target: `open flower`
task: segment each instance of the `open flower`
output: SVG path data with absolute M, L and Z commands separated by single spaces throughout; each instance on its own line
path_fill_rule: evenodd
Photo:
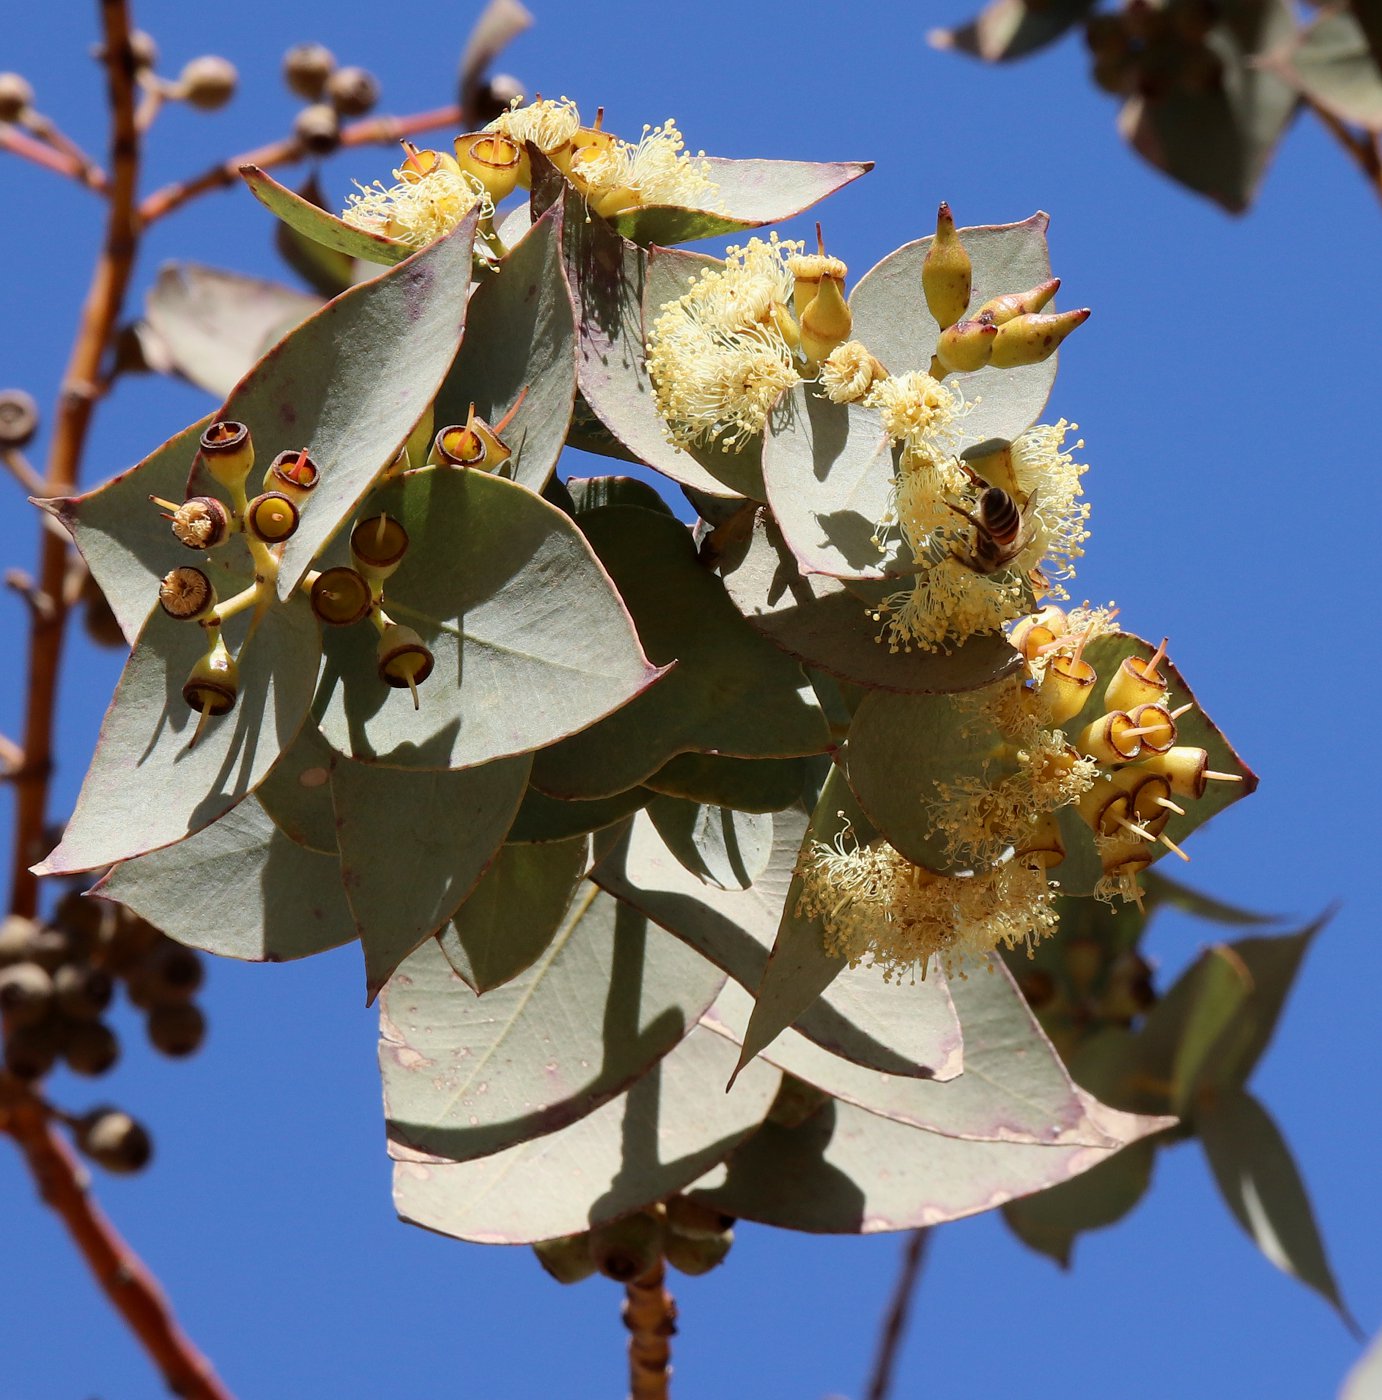
M 372 187 L 358 186 L 359 192 L 351 195 L 342 221 L 369 232 L 381 234 L 420 249 L 455 228 L 478 205 L 483 216 L 492 215 L 493 208 L 483 184 L 451 163 L 440 163 L 422 176 L 400 169 L 393 172 L 398 183 L 387 188 L 377 181 Z
M 730 450 L 764 429 L 770 409 L 782 391 L 800 380 L 796 351 L 796 327 L 790 311 L 795 282 L 786 262 L 802 245 L 780 241 L 773 235 L 769 241 L 753 238 L 745 247 L 728 249 L 724 267 L 707 269 L 684 295 L 664 306 L 649 333 L 647 363 L 657 408 L 667 425 L 669 439 L 680 446 L 717 445 Z
M 796 870 L 803 883 L 795 912 L 800 917 L 821 919 L 828 950 L 852 963 L 881 967 L 886 980 L 919 973 L 924 978 L 933 959 L 949 975 L 972 963 L 982 963 L 997 946 L 1030 946 L 1054 931 L 1057 921 L 1052 889 L 1038 863 L 1017 858 L 979 874 L 951 877 L 937 875 L 909 862 L 885 842 L 861 847 L 848 824 L 832 844 L 814 840 L 803 853 Z

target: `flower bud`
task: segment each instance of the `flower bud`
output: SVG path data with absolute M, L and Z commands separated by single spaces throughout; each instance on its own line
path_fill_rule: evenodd
M 14 72 L 0 72 L 0 122 L 18 122 L 28 111 L 32 105 L 34 94 L 32 87 L 22 75 Z
M 646 1210 L 597 1228 L 591 1232 L 591 1254 L 597 1269 L 608 1277 L 618 1282 L 627 1283 L 639 1278 L 656 1265 L 662 1256 L 663 1236 L 662 1222 Z
M 36 401 L 27 392 L 17 389 L 0 391 L 0 448 L 22 449 L 34 438 L 39 425 L 39 411 Z
M 1052 725 L 1058 728 L 1076 716 L 1083 710 L 1097 680 L 1096 670 L 1083 658 L 1065 655 L 1057 655 L 1051 659 L 1045 670 L 1038 693 Z
M 842 283 L 831 277 L 823 277 L 818 292 L 800 316 L 801 347 L 809 363 L 818 363 L 825 358 L 838 346 L 848 340 L 852 329 L 852 314 L 842 292 Z
M 523 155 L 522 147 L 501 132 L 482 132 L 455 137 L 454 144 L 456 161 L 460 169 L 478 179 L 496 206 L 516 188 Z
M 224 542 L 233 528 L 230 512 L 219 499 L 207 496 L 196 496 L 188 499 L 171 514 L 172 534 L 189 549 L 203 550 L 214 548 Z
M 238 665 L 225 646 L 224 641 L 218 633 L 210 651 L 194 665 L 183 687 L 183 697 L 191 709 L 204 716 L 220 717 L 234 708 L 238 692 Z
M 291 537 L 298 528 L 300 517 L 297 505 L 285 492 L 270 491 L 257 496 L 247 504 L 244 517 L 245 531 L 253 537 L 269 545 L 279 544 Z
M 434 655 L 412 628 L 390 622 L 384 629 L 377 650 L 377 664 L 379 677 L 388 685 L 395 688 L 408 688 L 412 691 L 415 709 L 419 707 L 417 688 L 430 675 L 435 663 Z
M 158 594 L 160 606 L 167 615 L 179 621 L 197 621 L 211 614 L 216 606 L 217 598 L 215 589 L 207 575 L 195 566 L 181 566 L 172 570 L 162 578 Z
M 294 135 L 308 152 L 315 155 L 327 155 L 335 150 L 340 140 L 339 118 L 335 108 L 323 103 L 315 103 L 298 112 L 293 124 Z
M 984 303 L 975 313 L 976 317 L 987 317 L 1000 327 L 1020 315 L 1037 313 L 1048 304 L 1060 286 L 1060 278 L 1052 278 L 1024 292 L 997 296 Z
M 158 1004 L 150 1010 L 147 1028 L 150 1042 L 156 1050 L 167 1056 L 178 1058 L 193 1054 L 205 1040 L 206 1026 L 205 1017 L 197 1006 L 189 1002 Z
M 1077 310 L 1047 315 L 1034 314 L 1018 315 L 1000 327 L 992 343 L 990 364 L 1002 368 L 1030 365 L 1046 360 L 1068 335 L 1085 322 L 1091 313 L 1089 307 Z
M 1086 727 L 1075 740 L 1075 746 L 1082 752 L 1103 764 L 1117 764 L 1131 761 L 1138 756 L 1141 746 L 1141 739 L 1131 732 L 1137 727 L 1126 712 L 1114 711 L 1101 716 Z
M 310 599 L 313 611 L 320 621 L 331 626 L 346 626 L 360 621 L 369 615 L 374 603 L 370 586 L 364 577 L 354 569 L 347 566 L 338 566 L 323 571 L 312 585 Z
M 251 433 L 247 425 L 231 420 L 220 420 L 210 425 L 202 434 L 200 440 L 200 453 L 209 473 L 220 484 L 232 489 L 244 484 L 254 464 L 255 456 Z
M 937 340 L 936 357 L 945 370 L 956 373 L 976 371 L 988 363 L 1000 329 L 991 322 L 976 320 L 961 320 L 951 324 L 942 330 Z
M 191 59 L 184 67 L 177 82 L 177 95 L 194 108 L 205 111 L 214 111 L 226 105 L 235 94 L 238 78 L 236 67 L 225 58 L 213 54 Z
M 92 1077 L 104 1074 L 114 1067 L 120 1056 L 120 1044 L 112 1029 L 99 1020 L 90 1019 L 75 1023 L 69 1029 L 61 1054 L 68 1067 L 75 1073 Z
M 58 1005 L 64 1014 L 76 1020 L 94 1020 L 109 1006 L 114 990 L 113 978 L 105 969 L 88 963 L 68 963 L 57 969 L 53 977 L 54 987 Z
M 709 1272 L 723 1262 L 731 1248 L 734 1237 L 733 1229 L 726 1229 L 714 1237 L 694 1237 L 668 1231 L 664 1240 L 666 1262 L 681 1273 L 691 1276 L 699 1276 Z
M 77 1146 L 86 1156 L 113 1173 L 133 1173 L 146 1166 L 152 1155 L 152 1145 L 147 1131 L 127 1113 L 104 1105 L 85 1114 L 74 1125 Z
M 0 1008 L 7 1026 L 17 1027 L 35 1024 L 46 1016 L 54 1004 L 54 984 L 49 972 L 35 962 L 20 962 L 0 971 Z
M 305 449 L 280 452 L 273 460 L 263 478 L 263 490 L 281 493 L 300 506 L 320 480 L 320 469 Z
M 283 62 L 283 78 L 292 92 L 310 101 L 316 101 L 322 94 L 327 80 L 335 68 L 336 61 L 332 53 L 319 43 L 305 43 L 294 46 L 286 53 Z
M 793 304 L 796 315 L 800 318 L 818 295 L 824 282 L 833 282 L 842 294 L 848 267 L 842 260 L 826 255 L 823 250 L 815 254 L 799 254 L 788 258 L 786 266 L 795 278 Z
M 589 1231 L 574 1235 L 536 1243 L 531 1247 L 544 1270 L 560 1284 L 577 1284 L 595 1273 L 596 1266 L 591 1254 Z
M 328 76 L 325 85 L 325 97 L 340 115 L 354 117 L 366 114 L 377 104 L 380 95 L 379 84 L 373 75 L 362 67 L 350 66 L 337 69 Z
M 376 582 L 386 579 L 397 569 L 409 548 L 409 538 L 406 530 L 398 520 L 385 513 L 359 522 L 352 531 L 350 539 L 351 556 L 355 568 L 365 579 Z
M 949 205 L 944 202 L 939 205 L 936 234 L 924 258 L 922 270 L 923 291 L 928 309 L 943 331 L 964 317 L 972 293 L 972 262 L 958 235 Z

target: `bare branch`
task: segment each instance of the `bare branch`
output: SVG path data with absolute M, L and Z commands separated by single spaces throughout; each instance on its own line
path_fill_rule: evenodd
M 909 1234 L 904 1247 L 902 1264 L 880 1338 L 866 1400 L 886 1400 L 890 1392 L 898 1352 L 905 1333 L 910 1309 L 930 1234 L 928 1229 L 917 1229 Z

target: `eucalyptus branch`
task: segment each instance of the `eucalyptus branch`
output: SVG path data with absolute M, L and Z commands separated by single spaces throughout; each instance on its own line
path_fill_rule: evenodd
M 88 1191 L 87 1174 L 54 1127 L 48 1106 L 27 1086 L 0 1071 L 0 1130 L 9 1133 L 25 1156 L 42 1199 L 61 1217 L 96 1280 L 159 1368 L 171 1392 L 187 1400 L 230 1400 L 230 1396 L 204 1357 L 181 1330 L 157 1281 L 92 1199 Z
M 897 1356 L 904 1335 L 913 1298 L 931 1231 L 923 1228 L 911 1232 L 905 1243 L 902 1263 L 884 1323 L 865 1400 L 885 1400 L 890 1393 Z
M 103 172 L 69 150 L 51 145 L 28 134 L 9 123 L 0 123 L 0 150 L 6 150 L 52 172 L 73 180 L 97 192 L 106 193 L 108 182 Z
M 152 224 L 198 196 L 239 183 L 241 167 L 248 164 L 267 169 L 304 160 L 310 155 L 303 141 L 295 136 L 289 136 L 216 163 L 200 173 L 169 185 L 149 195 L 140 206 L 139 215 L 145 225 Z M 382 116 L 364 119 L 346 127 L 341 131 L 340 146 L 347 147 L 392 143 L 422 132 L 442 128 L 460 129 L 465 125 L 465 113 L 457 104 L 401 117 Z
M 20 119 L 33 136 L 71 158 L 80 168 L 83 179 L 89 182 L 93 179 L 103 185 L 104 176 L 98 165 L 82 147 L 65 133 L 48 117 L 38 112 L 30 110 Z
M 622 1312 L 624 1323 L 630 1334 L 629 1349 L 630 1400 L 667 1400 L 670 1373 L 671 1337 L 676 1333 L 676 1308 L 674 1300 L 665 1288 L 665 1263 L 660 1257 L 655 1266 L 639 1278 L 626 1285 L 626 1297 Z

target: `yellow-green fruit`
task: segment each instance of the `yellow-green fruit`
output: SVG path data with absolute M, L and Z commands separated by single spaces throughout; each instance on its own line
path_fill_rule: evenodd
M 352 531 L 350 542 L 352 562 L 360 574 L 367 579 L 378 581 L 388 578 L 399 566 L 409 547 L 409 536 L 401 522 L 385 513 L 359 522 Z
M 435 660 L 433 654 L 413 629 L 392 622 L 384 629 L 377 651 L 378 675 L 390 687 L 416 689 L 431 673 Z
M 690 1236 L 668 1230 L 664 1244 L 665 1256 L 668 1264 L 685 1274 L 695 1276 L 707 1273 L 724 1261 L 733 1243 L 733 1229 L 727 1229 L 715 1236 Z
M 596 1273 L 596 1265 L 591 1253 L 591 1237 L 588 1231 L 579 1234 L 536 1243 L 532 1247 L 541 1267 L 560 1284 L 575 1284 Z
M 942 331 L 964 317 L 972 292 L 972 262 L 959 237 L 948 202 L 939 206 L 936 234 L 923 262 L 922 275 L 923 290 L 928 308 Z
M 673 1196 L 666 1201 L 664 1207 L 667 1228 L 686 1236 L 716 1237 L 722 1234 L 734 1224 L 734 1218 L 702 1202 L 683 1196 Z
M 284 492 L 269 491 L 256 496 L 246 507 L 244 518 L 245 529 L 251 536 L 269 545 L 274 545 L 284 542 L 296 532 L 301 518 L 295 502 Z
M 183 698 L 192 710 L 215 717 L 228 713 L 234 706 L 238 692 L 238 666 L 218 634 L 212 649 L 196 663 L 183 687 Z
M 368 583 L 359 572 L 347 566 L 338 566 L 323 571 L 314 582 L 309 596 L 314 614 L 323 622 L 332 626 L 345 626 L 360 621 L 370 613 L 374 600 Z
M 650 1213 L 642 1212 L 594 1229 L 591 1235 L 591 1254 L 596 1266 L 602 1273 L 618 1282 L 629 1282 L 647 1273 L 661 1259 L 664 1233 L 662 1222 Z

